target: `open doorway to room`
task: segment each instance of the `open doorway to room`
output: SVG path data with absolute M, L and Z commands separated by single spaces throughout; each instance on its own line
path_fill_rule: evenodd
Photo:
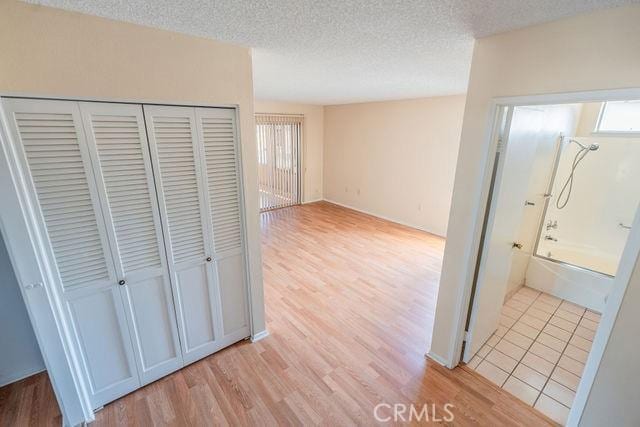
M 301 156 L 303 116 L 299 115 L 267 114 L 256 114 L 256 120 L 259 194 L 260 211 L 264 212 L 268 210 L 300 204 L 302 199 L 301 190 L 302 186 L 300 170 Z
M 558 422 L 566 423 L 607 301 L 617 283 L 615 279 L 640 201 L 637 185 L 640 173 L 636 165 L 640 164 L 640 101 L 610 101 L 604 102 L 546 105 L 525 105 L 499 107 L 495 137 L 497 148 L 490 193 L 481 241 L 481 253 L 476 267 L 472 302 L 467 324 L 463 360 L 469 367 Z

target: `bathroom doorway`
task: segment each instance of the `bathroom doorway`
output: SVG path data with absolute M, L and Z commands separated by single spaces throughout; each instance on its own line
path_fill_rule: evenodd
M 613 290 L 614 282 L 640 201 L 637 183 L 640 178 L 640 171 L 635 165 L 640 164 L 640 101 L 611 101 L 603 102 L 545 105 L 499 106 L 494 138 L 497 147 L 487 210 L 480 244 L 481 253 L 476 266 L 463 358 L 467 366 L 564 425 L 571 408 L 607 301 Z

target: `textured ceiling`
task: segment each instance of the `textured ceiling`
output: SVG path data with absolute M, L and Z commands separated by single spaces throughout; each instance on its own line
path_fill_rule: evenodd
M 634 3 L 640 0 L 393 0 L 380 1 L 360 0 L 258 0 L 27 0 L 31 2 L 244 45 L 253 48 L 254 84 L 256 99 L 326 104 L 458 94 L 466 91 L 474 37 L 484 36 L 602 8 Z

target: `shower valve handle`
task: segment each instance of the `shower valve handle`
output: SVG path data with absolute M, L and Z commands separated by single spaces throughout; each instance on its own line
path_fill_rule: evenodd
M 522 249 L 523 246 L 522 243 L 517 242 L 513 242 L 512 247 L 513 248 Z

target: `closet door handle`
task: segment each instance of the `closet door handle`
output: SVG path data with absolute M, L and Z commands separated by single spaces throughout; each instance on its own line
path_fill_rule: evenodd
M 211 257 L 207 257 L 206 260 L 207 262 L 211 262 L 212 260 L 212 258 Z
M 122 286 L 126 284 L 125 280 L 124 279 L 120 279 L 122 280 L 119 280 L 118 284 Z

